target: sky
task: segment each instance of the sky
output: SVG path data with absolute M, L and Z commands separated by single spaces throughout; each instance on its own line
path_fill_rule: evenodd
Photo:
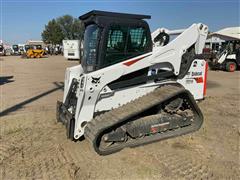
M 146 21 L 149 23 L 151 31 L 153 31 L 158 28 L 163 27 L 170 29 L 179 29 L 186 28 L 192 24 L 201 22 L 207 25 L 212 32 L 227 27 L 240 26 L 240 5 L 239 0 L 121 0 L 45 0 L 0 0 L 0 39 L 1 39 L 10 44 L 14 44 L 25 43 L 28 39 L 37 40 L 41 40 L 41 33 L 49 20 L 67 14 L 77 17 L 91 10 L 100 10 L 116 12 L 133 13 L 151 15 L 151 19 Z

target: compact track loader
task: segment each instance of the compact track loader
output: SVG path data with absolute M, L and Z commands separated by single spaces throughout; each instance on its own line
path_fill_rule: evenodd
M 68 139 L 75 140 L 84 137 L 91 142 L 96 152 L 101 155 L 107 155 L 121 150 L 126 147 L 134 147 L 185 134 L 198 130 L 201 126 L 203 121 L 203 116 L 194 99 L 202 99 L 205 91 L 206 71 L 206 63 L 202 58 L 202 50 L 207 36 L 208 30 L 207 26 L 200 24 L 195 24 L 184 30 L 172 32 L 159 28 L 151 34 L 148 25 L 144 19 L 150 19 L 150 16 L 99 11 L 92 11 L 79 17 L 85 23 L 85 29 L 83 41 L 83 55 L 81 58 L 81 64 L 73 67 L 67 68 L 65 76 L 65 82 L 63 102 L 57 102 L 57 121 L 62 123 L 66 126 Z M 175 39 L 171 41 L 170 35 L 180 34 Z
M 211 69 L 216 70 L 224 70 L 229 72 L 233 72 L 238 69 L 239 69 L 240 65 L 240 43 L 239 39 L 238 41 L 236 40 L 228 43 L 225 48 L 222 52 L 216 54 L 215 57 L 210 59 L 209 61 L 209 65 Z M 230 48 L 230 44 L 234 45 L 233 46 L 233 49 Z

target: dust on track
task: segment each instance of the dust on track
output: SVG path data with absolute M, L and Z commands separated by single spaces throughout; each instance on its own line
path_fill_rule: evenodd
M 239 113 L 240 108 L 239 98 L 240 72 L 229 73 L 219 71 L 215 72 L 209 71 L 207 96 L 205 100 L 198 103 L 204 114 L 204 123 L 202 128 L 197 132 L 187 135 L 132 149 L 126 149 L 118 153 L 107 156 L 98 156 L 93 150 L 89 142 L 85 140 L 84 141 L 72 142 L 66 139 L 65 128 L 60 124 L 56 123 L 55 116 L 56 101 L 61 100 L 63 95 L 62 86 L 64 76 L 65 68 L 78 64 L 76 61 L 66 61 L 60 56 L 53 56 L 48 58 L 38 59 L 22 59 L 19 57 L 14 56 L 12 57 L 2 57 L 2 67 L 3 71 L 1 77 L 13 77 L 1 84 L 2 95 L 1 99 L 2 105 L 0 115 L 0 160 L 0 165 L 1 179 L 239 179 L 239 138 L 240 134 L 239 123 L 240 116 Z

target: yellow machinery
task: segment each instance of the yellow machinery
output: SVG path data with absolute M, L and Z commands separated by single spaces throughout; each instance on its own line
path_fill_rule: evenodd
M 35 45 L 33 46 L 29 46 L 28 50 L 27 48 L 26 51 L 26 52 L 24 56 L 28 58 L 40 58 L 44 57 L 45 52 L 44 48 L 43 50 L 41 45 Z
M 42 49 L 29 49 L 26 53 L 27 58 L 42 58 L 44 55 L 44 50 Z

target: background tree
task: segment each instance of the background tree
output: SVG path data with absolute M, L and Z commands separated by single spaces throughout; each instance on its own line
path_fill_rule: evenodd
M 47 25 L 45 25 L 45 28 L 43 32 L 42 33 L 42 39 L 45 43 L 50 44 L 60 44 L 64 38 L 64 35 L 60 26 L 56 21 L 55 19 L 51 19 L 53 20 L 49 21 Z
M 66 15 L 59 17 L 48 22 L 48 23 L 45 27 L 44 31 L 42 33 L 42 40 L 46 43 L 57 44 L 61 44 L 63 39 L 71 39 L 69 40 L 77 39 L 81 39 L 81 38 L 83 34 L 84 28 L 83 24 L 80 20 L 69 15 Z

